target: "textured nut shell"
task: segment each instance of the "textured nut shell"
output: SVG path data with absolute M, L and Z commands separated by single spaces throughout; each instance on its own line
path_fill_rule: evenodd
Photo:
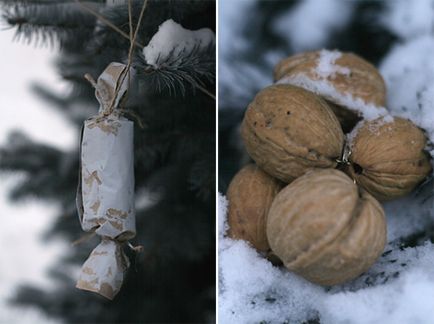
M 251 243 L 253 247 L 259 251 L 266 252 L 270 249 L 266 236 L 266 221 L 269 209 L 274 198 L 282 186 L 280 182 L 259 169 L 256 165 L 251 164 L 246 166 L 237 173 L 230 183 L 227 193 L 227 197 L 229 202 L 228 209 L 228 223 L 229 227 L 228 236 L 235 239 L 242 239 Z
M 386 242 L 386 223 L 384 213 L 379 203 L 368 193 L 364 191 L 360 192 L 358 188 L 349 177 L 340 171 L 329 169 L 312 171 L 297 179 L 282 190 L 276 197 L 270 209 L 267 224 L 267 235 L 270 246 L 273 251 L 283 262 L 288 269 L 297 273 L 309 281 L 323 285 L 331 285 L 340 284 L 357 277 L 369 268 L 381 254 Z
M 241 133 L 248 153 L 262 169 L 271 175 L 287 183 L 302 175 L 311 168 L 334 168 L 336 164 L 335 160 L 340 156 L 344 141 L 344 135 L 336 117 L 326 103 L 318 96 L 301 88 L 290 85 L 284 84 L 267 87 L 259 92 L 246 111 L 241 129 Z
M 393 122 L 385 123 L 380 120 L 368 121 L 363 123 L 352 140 L 350 162 L 354 163 L 348 170 L 350 175 L 364 188 L 379 200 L 388 200 L 405 195 L 412 191 L 432 170 L 428 155 L 424 150 L 427 140 L 422 130 L 406 119 L 395 117 Z
M 342 53 L 341 57 L 336 60 L 335 64 L 342 67 L 350 69 L 350 74 L 346 75 L 337 73 L 333 78 L 330 77 L 326 79 L 341 95 L 350 94 L 355 99 L 362 99 L 365 103 L 377 106 L 385 106 L 386 100 L 386 88 L 384 80 L 376 68 L 370 63 L 358 56 L 351 53 Z M 312 80 L 320 80 L 321 78 L 315 71 L 318 65 L 318 60 L 320 56 L 320 51 L 299 54 L 285 59 L 277 64 L 274 71 L 274 79 L 277 81 L 285 77 L 295 76 L 301 74 Z M 343 107 L 340 98 L 331 96 L 324 93 L 317 93 L 323 96 L 327 100 L 336 104 L 332 108 L 345 129 L 353 128 L 347 124 L 355 125 L 354 121 L 358 119 L 357 113 L 352 110 Z

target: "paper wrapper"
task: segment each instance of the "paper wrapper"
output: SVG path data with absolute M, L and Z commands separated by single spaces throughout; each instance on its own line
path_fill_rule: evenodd
M 102 242 L 96 247 L 82 267 L 77 284 L 77 288 L 96 292 L 112 300 L 121 287 L 124 275 L 129 265 L 128 260 L 124 254 L 122 244 L 135 236 L 134 183 L 133 134 L 133 122 L 121 117 L 116 112 L 107 116 L 101 115 L 93 117 L 85 121 L 81 141 L 81 154 L 80 181 L 77 196 L 77 207 L 81 224 L 83 231 L 94 232 L 102 237 Z M 104 72 L 98 80 L 96 92 L 102 108 L 101 112 L 105 112 L 114 93 L 110 91 L 110 87 L 115 87 L 121 69 L 114 69 L 111 64 Z

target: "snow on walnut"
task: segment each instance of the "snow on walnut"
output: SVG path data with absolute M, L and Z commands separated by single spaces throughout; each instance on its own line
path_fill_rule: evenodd
M 146 47 L 144 47 L 143 51 L 147 64 L 158 67 L 159 62 L 170 56 L 176 56 L 183 52 L 192 52 L 195 48 L 204 49 L 215 44 L 215 36 L 212 30 L 208 28 L 204 28 L 194 31 L 183 28 L 182 26 L 171 19 L 168 19 L 159 26 L 159 30 L 152 38 Z
M 336 60 L 342 56 L 341 52 L 335 50 L 333 51 L 326 50 L 322 49 L 320 53 L 317 66 L 315 70 L 317 75 L 324 79 L 329 77 L 334 78 L 336 74 L 350 75 L 350 68 L 343 67 L 335 64 Z
M 314 74 L 318 77 L 317 80 L 303 73 L 299 73 L 284 77 L 276 82 L 278 84 L 290 84 L 298 86 L 319 94 L 325 97 L 333 98 L 338 103 L 343 106 L 360 114 L 365 120 L 371 120 L 383 117 L 385 122 L 391 122 L 393 120 L 386 108 L 376 106 L 373 104 L 367 103 L 360 98 L 354 98 L 351 93 L 340 93 L 329 80 L 335 78 L 336 74 L 349 75 L 351 72 L 349 68 L 341 66 L 335 63 L 337 59 L 341 57 L 342 53 L 338 51 L 331 51 L 323 49 L 320 53 L 316 66 L 313 70 Z

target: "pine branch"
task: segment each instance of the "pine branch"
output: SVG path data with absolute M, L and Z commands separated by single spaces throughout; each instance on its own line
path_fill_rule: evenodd
M 12 190 L 10 196 L 12 200 L 19 200 L 28 197 L 37 197 L 45 199 L 51 199 L 60 200 L 64 204 L 69 204 L 74 198 L 75 183 L 77 179 L 78 161 L 77 152 L 67 153 L 47 145 L 36 143 L 20 132 L 13 132 L 8 139 L 8 145 L 0 149 L 0 172 L 20 173 L 25 175 L 24 179 L 18 182 Z
M 16 27 L 15 39 L 19 40 L 23 40 L 29 43 L 33 42 L 37 45 L 48 44 L 52 46 L 57 42 L 63 47 L 75 47 L 79 45 L 83 47 L 91 36 L 95 26 L 95 19 L 93 16 L 81 11 L 77 5 L 72 3 L 41 4 L 37 5 L 33 4 L 21 6 L 15 6 L 4 10 L 2 19 L 6 25 L 10 28 Z
M 212 83 L 215 78 L 215 45 L 210 45 L 204 48 L 197 44 L 190 49 L 183 48 L 181 51 L 177 51 L 177 48 L 173 48 L 167 56 L 157 58 L 157 68 L 152 67 L 147 64 L 144 55 L 140 52 L 136 57 L 134 65 L 140 78 L 144 81 L 154 86 L 157 91 L 161 92 L 167 89 L 169 93 L 175 95 L 180 92 L 182 96 L 185 96 L 188 86 L 192 87 L 194 91 L 200 87 L 204 87 L 206 83 Z
M 50 89 L 38 83 L 33 83 L 31 90 L 39 97 L 46 102 L 48 107 L 52 107 L 64 115 L 70 121 L 80 127 L 85 119 L 89 117 L 90 114 L 97 112 L 97 108 L 96 100 L 90 96 L 82 95 L 74 92 L 65 96 L 56 93 Z M 86 84 L 86 91 L 90 88 Z M 93 88 L 89 90 L 92 92 L 93 92 Z

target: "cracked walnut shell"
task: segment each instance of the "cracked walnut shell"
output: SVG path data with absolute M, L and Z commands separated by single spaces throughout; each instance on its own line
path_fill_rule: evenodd
M 228 236 L 235 239 L 240 239 L 248 241 L 258 251 L 265 252 L 269 252 L 269 245 L 266 236 L 266 222 L 269 209 L 274 198 L 282 187 L 281 183 L 264 172 L 254 164 L 249 164 L 240 170 L 232 180 L 227 191 L 228 205 L 228 226 L 229 224 Z
M 286 84 L 270 86 L 259 92 L 247 108 L 241 128 L 241 134 L 245 144 L 246 150 L 259 167 L 274 177 L 288 183 L 300 176 L 310 169 L 315 168 L 334 168 L 337 164 L 336 160 L 340 157 L 344 142 L 344 135 L 337 119 L 325 101 L 318 96 L 308 91 L 298 87 Z
M 365 191 L 361 189 L 346 175 L 338 170 L 329 169 L 312 171 L 297 179 L 286 187 L 278 194 L 273 202 L 269 212 L 267 224 L 267 236 L 271 249 L 283 262 L 287 268 L 314 283 L 327 286 L 341 284 L 357 277 L 368 269 L 382 253 L 386 242 L 386 222 L 383 210 L 378 201 Z
M 392 122 L 385 122 L 382 118 L 371 121 L 362 122 L 355 130 L 350 142 L 351 154 L 349 158 L 350 164 L 348 172 L 356 181 L 360 185 L 378 199 L 382 201 L 393 199 L 408 194 L 429 175 L 432 169 L 428 153 L 424 150 L 427 145 L 427 138 L 421 129 L 408 120 L 396 116 Z

